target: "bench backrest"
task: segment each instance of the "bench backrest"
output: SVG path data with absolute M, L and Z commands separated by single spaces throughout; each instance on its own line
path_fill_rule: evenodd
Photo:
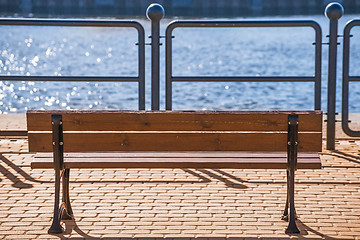
M 128 111 L 27 111 L 27 120 L 29 147 L 29 152 L 52 152 L 51 114 L 62 115 L 64 135 L 64 152 L 146 151 L 280 151 L 287 151 L 288 114 L 297 114 L 299 122 L 298 127 L 299 132 L 298 136 L 299 142 L 298 150 L 302 152 L 320 152 L 322 147 L 322 111 L 310 111 L 288 112 L 279 111 L 251 112 L 234 111 L 230 112 L 208 111 L 181 112 L 177 111 L 160 111 L 154 112 L 138 111 L 134 112 Z

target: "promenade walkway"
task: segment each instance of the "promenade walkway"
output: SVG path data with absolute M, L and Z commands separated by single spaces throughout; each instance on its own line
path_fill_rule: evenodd
M 360 239 L 360 139 L 350 139 L 338 130 L 337 134 L 336 151 L 331 152 L 324 150 L 321 156 L 323 170 L 301 170 L 297 171 L 296 205 L 299 218 L 298 225 L 301 231 L 299 235 L 288 236 L 283 232 L 288 224 L 280 219 L 286 197 L 286 173 L 282 170 L 237 170 L 157 169 L 71 170 L 70 194 L 76 220 L 66 221 L 66 233 L 58 236 L 47 235 L 47 231 L 52 218 L 54 186 L 52 170 L 30 170 L 30 163 L 34 155 L 27 152 L 27 138 L 0 138 L 0 239 L 105 239 L 132 238 L 153 240 L 166 238 L 173 239 L 266 239 Z M 0 129 L 25 129 L 25 116 L 21 114 L 0 115 Z

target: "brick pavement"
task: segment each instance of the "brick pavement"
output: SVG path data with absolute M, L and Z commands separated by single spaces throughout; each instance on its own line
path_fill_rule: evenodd
M 0 139 L 0 239 L 105 239 L 132 238 L 156 240 L 165 238 L 176 239 L 278 239 L 360 239 L 360 139 L 346 139 L 342 138 L 336 142 L 336 152 L 324 151 L 321 155 L 323 170 L 297 170 L 296 205 L 299 218 L 298 223 L 301 233 L 297 235 L 288 235 L 283 232 L 288 223 L 280 220 L 286 196 L 286 179 L 284 170 L 237 170 L 221 169 L 217 170 L 183 169 L 123 169 L 71 170 L 70 195 L 75 216 L 75 221 L 65 221 L 66 234 L 54 236 L 47 234 L 53 212 L 53 170 L 30 170 L 30 164 L 33 154 L 27 152 L 27 138 L 10 139 L 6 138 Z M 24 126 L 13 121 L 11 126 Z

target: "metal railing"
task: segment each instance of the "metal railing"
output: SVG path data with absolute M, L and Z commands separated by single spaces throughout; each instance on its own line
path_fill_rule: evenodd
M 327 131 L 326 140 L 326 150 L 335 150 L 335 125 L 336 121 L 335 117 L 336 113 L 336 94 L 337 58 L 338 32 L 338 20 L 342 17 L 344 10 L 341 4 L 335 2 L 327 5 L 324 13 L 326 17 L 330 20 L 329 25 L 329 43 L 326 43 L 329 45 L 328 64 L 328 77 L 327 114 L 327 126 L 326 133 Z
M 0 25 L 35 26 L 45 26 L 68 27 L 111 27 L 134 28 L 138 31 L 138 76 L 134 77 L 116 76 L 34 76 L 0 75 L 0 81 L 67 81 L 90 82 L 98 81 L 101 82 L 138 82 L 138 104 L 139 110 L 145 110 L 145 32 L 143 26 L 139 23 L 135 21 L 109 20 L 69 20 L 59 19 L 53 20 L 49 19 L 0 19 Z
M 321 110 L 321 68 L 322 32 L 320 25 L 316 22 L 308 20 L 302 21 L 247 21 L 173 21 L 166 28 L 166 54 L 165 58 L 166 66 L 165 73 L 166 110 L 172 110 L 172 86 L 174 82 L 314 82 L 314 109 Z M 231 28 L 252 27 L 256 28 L 277 27 L 309 27 L 315 29 L 315 71 L 313 76 L 187 76 L 172 76 L 172 33 L 175 28 L 194 28 Z M 104 82 L 138 82 L 139 110 L 145 110 L 145 32 L 143 26 L 135 21 L 109 20 L 65 20 L 59 19 L 55 20 L 41 19 L 0 19 L 0 25 L 39 26 L 93 27 L 118 27 L 135 28 L 138 33 L 138 76 L 133 77 L 119 76 L 36 76 L 0 75 L 0 81 L 68 81 L 91 82 L 95 81 Z M 332 151 L 335 147 L 335 137 L 336 69 L 338 36 L 338 21 L 345 11 L 340 3 L 330 3 L 325 10 L 325 15 L 330 19 L 329 44 L 328 69 L 328 83 L 327 90 L 328 94 L 327 105 L 327 149 Z M 163 17 L 165 12 L 160 4 L 151 4 L 146 13 L 151 23 L 151 48 L 151 110 L 159 110 L 160 96 L 159 92 L 160 80 L 160 21 Z M 350 31 L 353 27 L 360 26 L 360 20 L 352 20 L 344 28 L 343 74 L 342 115 L 342 128 L 347 135 L 356 137 L 360 136 L 360 131 L 351 130 L 348 125 L 349 115 L 349 83 L 360 81 L 360 76 L 349 76 Z M 0 131 L 0 136 L 11 135 L 26 135 L 26 131 Z
M 160 44 L 160 21 L 163 17 L 165 13 L 164 9 L 160 4 L 154 3 L 155 4 L 150 4 L 146 11 L 146 16 L 151 22 L 151 36 L 148 37 L 151 38 L 151 84 L 151 110 L 160 110 Z
M 320 25 L 314 21 L 284 21 L 280 20 L 278 21 L 174 21 L 169 24 L 166 30 L 166 106 L 166 110 L 172 110 L 172 83 L 175 82 L 314 82 L 315 87 L 314 88 L 315 95 L 314 106 L 315 110 L 321 110 L 321 55 L 322 33 Z M 194 76 L 172 76 L 172 33 L 175 28 L 194 28 L 192 27 L 203 28 L 223 28 L 246 27 L 312 27 L 315 31 L 315 71 L 314 76 L 269 76 L 265 77 L 247 76 L 222 77 Z
M 344 132 L 348 135 L 352 137 L 360 137 L 360 131 L 355 131 L 349 128 L 349 122 L 349 82 L 360 82 L 360 76 L 349 76 L 350 62 L 350 36 L 351 38 L 350 32 L 352 28 L 356 26 L 360 26 L 360 20 L 352 20 L 347 23 L 344 29 L 343 38 L 343 68 L 342 91 L 342 128 Z

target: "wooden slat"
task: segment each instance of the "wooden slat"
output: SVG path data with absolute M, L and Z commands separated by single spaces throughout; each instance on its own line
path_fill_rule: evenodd
M 206 133 L 202 132 L 172 133 L 157 132 L 147 133 L 123 133 L 64 133 L 64 152 L 79 152 L 98 151 L 102 152 L 107 151 L 273 151 L 287 151 L 287 133 L 266 133 L 262 132 L 258 133 L 228 132 L 210 132 Z M 301 152 L 317 152 L 321 151 L 322 143 L 322 138 L 321 133 L 299 133 L 299 146 L 298 150 Z M 51 133 L 29 133 L 29 152 L 47 152 L 52 151 Z
M 287 158 L 287 152 L 252 152 L 240 151 L 233 152 L 229 151 L 225 152 L 217 151 L 219 152 L 210 151 L 212 152 L 198 152 L 193 152 L 76 152 L 64 153 L 64 157 L 79 158 L 87 158 L 91 155 L 91 158 L 123 158 L 121 157 L 130 158 L 151 158 L 155 157 L 168 158 L 178 158 L 176 157 L 189 158 L 197 157 L 206 158 L 222 158 L 245 157 L 250 157 L 273 158 Z M 319 153 L 309 152 L 302 152 L 297 154 L 303 158 L 313 158 L 318 157 Z M 54 155 L 52 152 L 40 152 L 36 154 L 36 158 L 50 158 Z
M 320 132 L 322 129 L 322 115 L 321 111 L 308 111 L 292 112 L 280 111 L 250 112 L 234 111 L 230 112 L 212 111 L 200 111 L 190 112 L 168 111 L 149 112 L 141 111 L 134 112 L 126 111 L 28 111 L 27 116 L 28 131 L 51 131 L 51 114 L 62 114 L 64 124 L 63 126 L 65 131 L 286 131 L 288 114 L 294 113 L 299 115 L 299 131 L 313 131 Z
M 146 155 L 152 155 L 149 158 L 139 157 L 138 153 L 126 153 L 127 157 L 117 153 L 112 155 L 106 154 L 87 153 L 75 154 L 67 154 L 65 157 L 65 168 L 215 168 L 268 169 L 283 169 L 287 168 L 287 158 L 283 154 L 275 153 L 252 153 L 234 152 L 221 154 L 209 152 L 201 153 L 171 153 L 170 155 L 166 153 L 142 153 Z M 298 157 L 298 169 L 317 169 L 321 168 L 321 162 L 318 153 L 304 154 L 300 153 Z M 53 164 L 51 154 L 44 154 L 42 155 L 37 155 L 31 165 L 32 168 L 53 168 Z M 216 157 L 209 156 L 216 154 Z M 136 154 L 133 156 L 130 154 Z

